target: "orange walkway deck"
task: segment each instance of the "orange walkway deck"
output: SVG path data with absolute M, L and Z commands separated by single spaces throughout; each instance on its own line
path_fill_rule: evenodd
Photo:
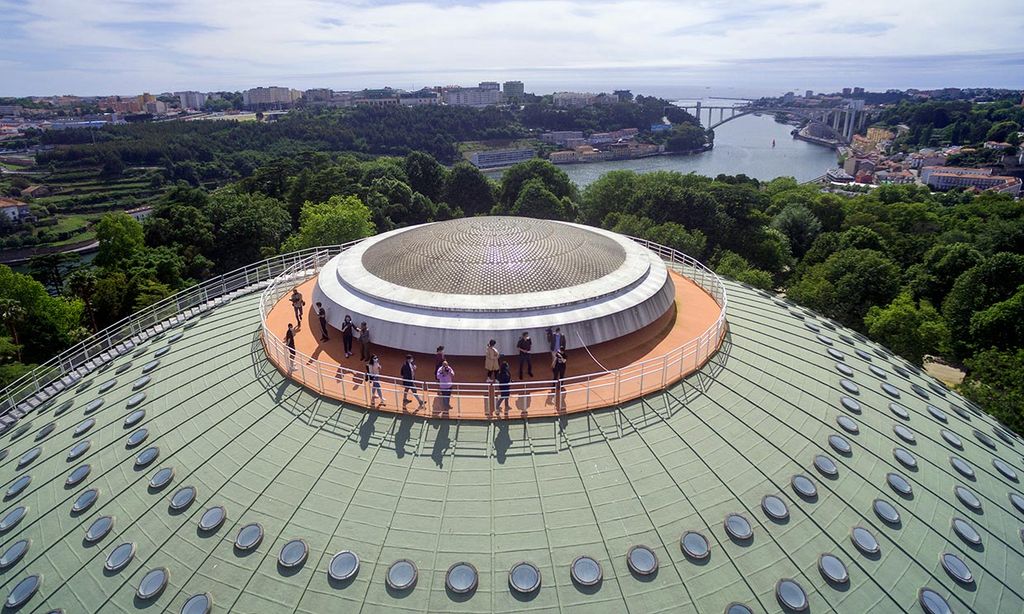
M 371 348 L 382 364 L 381 385 L 385 404 L 371 401 L 371 386 L 363 378 L 364 366 L 360 360 L 358 340 L 352 357 L 345 358 L 340 331 L 330 328 L 330 340 L 320 342 L 320 328 L 310 305 L 296 336 L 296 358 L 291 360 L 281 341 L 289 323 L 295 323 L 287 293 L 267 315 L 267 326 L 277 339 L 263 339 L 270 361 L 285 375 L 323 395 L 364 407 L 418 416 L 485 420 L 553 416 L 607 407 L 660 390 L 698 369 L 717 348 L 722 337 L 709 332 L 722 312 L 711 296 L 693 282 L 673 272 L 676 294 L 675 307 L 653 323 L 628 337 L 590 347 L 571 349 L 567 352 L 567 371 L 560 395 L 555 395 L 549 353 L 533 353 L 534 376 L 518 382 L 518 358 L 514 355 L 507 357 L 514 376 L 510 398 L 511 409 L 495 410 L 495 396 L 501 396 L 497 386 L 486 385 L 483 356 L 447 356 L 455 372 L 456 384 L 449 409 L 445 409 L 433 376 L 434 355 L 415 354 L 417 378 L 428 380 L 418 392 L 425 405 L 421 406 L 414 400 L 403 405 L 403 389 L 399 378 L 406 351 L 375 345 Z M 316 276 L 299 285 L 300 292 L 309 300 Z M 544 339 L 534 339 L 535 346 L 545 344 Z

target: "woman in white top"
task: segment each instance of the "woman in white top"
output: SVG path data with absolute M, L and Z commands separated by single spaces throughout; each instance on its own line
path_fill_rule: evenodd
M 376 397 L 380 399 L 380 406 L 384 406 L 386 404 L 382 393 L 382 389 L 380 383 L 380 378 L 381 368 L 379 360 L 376 355 L 372 355 L 368 364 L 367 367 L 368 376 L 372 383 L 372 397 Z

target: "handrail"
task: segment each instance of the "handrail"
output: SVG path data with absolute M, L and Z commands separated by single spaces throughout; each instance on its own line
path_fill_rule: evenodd
M 27 401 L 33 408 L 49 396 L 73 384 L 84 375 L 120 354 L 135 347 L 138 342 L 179 324 L 199 313 L 215 306 L 223 299 L 254 291 L 290 268 L 295 263 L 317 252 L 320 248 L 310 249 L 274 256 L 217 276 L 165 298 L 99 331 L 56 355 L 20 377 L 0 391 L 0 419 Z
M 552 380 L 535 380 L 514 383 L 517 399 L 527 398 L 526 404 L 538 397 L 549 397 L 558 388 L 564 394 L 575 394 L 574 401 L 583 403 L 586 408 L 611 405 L 624 398 L 623 392 L 638 387 L 640 391 L 673 381 L 702 365 L 717 349 L 727 327 L 727 295 L 719 276 L 698 261 L 676 250 L 642 239 L 630 237 L 634 241 L 650 249 L 666 262 L 669 267 L 698 285 L 712 297 L 721 309 L 718 318 L 697 337 L 663 354 L 618 369 L 564 378 L 559 382 Z M 344 385 L 345 381 L 365 382 L 365 372 L 333 363 L 324 362 L 300 351 L 288 348 L 281 337 L 269 328 L 267 318 L 274 306 L 295 287 L 317 273 L 328 260 L 357 243 L 353 242 L 344 245 L 324 247 L 309 251 L 279 276 L 270 281 L 260 297 L 261 339 L 270 360 L 294 379 L 321 394 L 342 400 L 354 400 L 368 406 L 373 404 L 370 386 L 361 386 L 353 398 Z M 461 415 L 462 403 L 469 399 L 485 399 L 489 409 L 493 406 L 497 385 L 457 381 L 452 398 L 456 403 L 456 414 Z M 399 406 L 406 390 L 402 378 L 381 374 L 377 380 L 383 393 Z M 439 392 L 437 381 L 415 380 L 416 391 L 434 394 Z

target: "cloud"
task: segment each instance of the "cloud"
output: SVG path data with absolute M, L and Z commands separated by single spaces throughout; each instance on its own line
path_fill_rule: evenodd
M 879 59 L 983 54 L 971 61 L 972 72 L 949 72 L 950 84 L 972 77 L 1013 82 L 1014 61 L 995 60 L 986 65 L 983 55 L 1019 49 L 1024 27 L 1024 5 L 1017 0 L 991 0 L 984 12 L 964 2 L 862 0 L 851 13 L 849 1 L 749 0 L 741 5 L 707 0 L 502 0 L 482 1 L 420 0 L 216 0 L 170 0 L 160 3 L 126 0 L 0 0 L 0 36 L 16 43 L 0 47 L 0 60 L 17 65 L 0 82 L 0 95 L 73 91 L 89 93 L 238 88 L 272 84 L 342 89 L 386 85 L 405 87 L 444 83 L 466 76 L 497 79 L 564 74 L 567 80 L 600 73 L 627 83 L 657 77 L 657 70 L 670 70 L 673 82 L 720 83 L 744 78 L 752 60 L 770 58 L 776 86 L 790 89 L 782 78 L 788 58 L 796 68 L 793 81 L 807 80 L 805 57 L 852 60 L 869 72 Z M 844 81 L 845 74 L 818 74 L 816 83 Z M 878 75 L 910 83 L 916 75 Z

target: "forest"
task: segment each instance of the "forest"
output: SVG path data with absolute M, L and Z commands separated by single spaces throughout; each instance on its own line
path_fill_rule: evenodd
M 656 241 L 708 262 L 723 276 L 786 296 L 871 337 L 918 365 L 929 355 L 967 369 L 963 392 L 1017 431 L 1024 429 L 1020 408 L 1024 406 L 1024 207 L 1004 194 L 955 192 L 932 194 L 917 186 L 884 186 L 863 195 L 839 196 L 785 177 L 763 183 L 742 175 L 711 178 L 670 172 L 611 171 L 581 191 L 558 167 L 538 159 L 512 166 L 497 183 L 466 162 L 447 167 L 427 153 L 413 151 L 404 156 L 367 159 L 347 154 L 309 153 L 279 157 L 262 164 L 248 177 L 212 192 L 180 181 L 163 196 L 152 215 L 141 224 L 123 213 L 105 214 L 95 226 L 101 249 L 92 268 L 37 267 L 34 278 L 0 266 L 0 315 L 8 333 L 0 345 L 0 377 L 7 381 L 88 334 L 197 281 L 279 253 L 317 245 L 336 244 L 407 225 L 473 215 L 510 214 L 581 222 Z

